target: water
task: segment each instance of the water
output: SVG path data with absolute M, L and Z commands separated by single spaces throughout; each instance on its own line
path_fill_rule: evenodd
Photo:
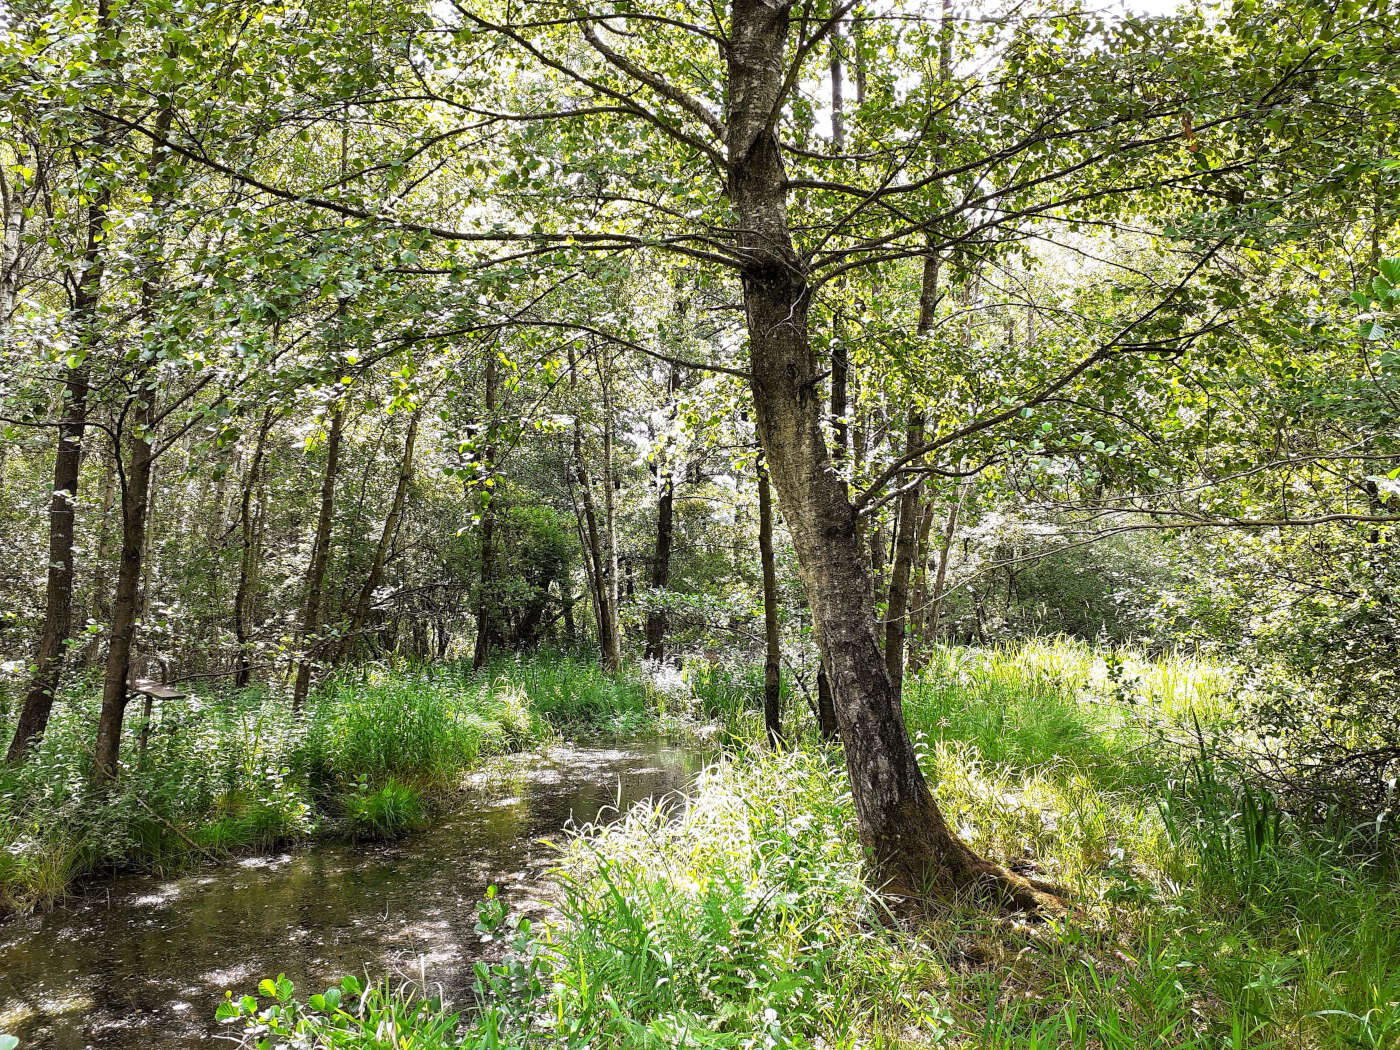
M 285 972 L 304 997 L 347 974 L 422 976 L 453 999 L 466 991 L 479 950 L 475 906 L 490 884 L 521 910 L 538 909 L 536 887 L 557 854 L 540 838 L 557 835 L 569 821 L 585 822 L 612 815 L 609 809 L 685 787 L 699 762 L 692 754 L 656 742 L 615 746 L 568 746 L 511 761 L 503 772 L 478 779 L 459 806 L 422 833 L 388 845 L 322 845 L 291 853 L 251 857 L 174 878 L 122 877 L 89 887 L 82 900 L 50 914 L 19 919 L 0 928 L 0 1030 L 21 1037 L 21 1050 L 141 1050 L 228 1045 L 215 1037 L 230 1035 L 212 1019 L 225 989 L 252 993 L 259 979 Z

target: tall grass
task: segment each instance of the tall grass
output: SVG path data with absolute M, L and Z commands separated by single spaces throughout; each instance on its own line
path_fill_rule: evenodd
M 541 657 L 497 663 L 479 673 L 464 668 L 367 665 L 340 674 L 311 695 L 300 718 L 292 716 L 285 698 L 257 688 L 165 702 L 141 751 L 139 718 L 129 718 L 121 779 L 114 789 L 95 788 L 89 776 L 96 703 L 93 691 L 77 684 L 57 705 L 47 733 L 33 755 L 19 767 L 0 767 L 0 913 L 47 906 L 63 895 L 75 879 L 96 869 L 157 868 L 237 850 L 264 848 L 322 833 L 392 836 L 420 824 L 433 795 L 452 788 L 460 774 L 487 756 L 554 740 L 562 729 L 642 726 L 655 717 L 658 703 L 638 675 L 609 676 L 580 659 Z
M 480 968 L 476 1008 L 457 1015 L 406 990 L 371 989 L 350 1004 L 353 1023 L 282 997 L 308 1046 L 368 1046 L 379 1021 L 419 1010 L 408 1026 L 415 1047 L 662 1047 L 960 1048 L 1137 1050 L 1141 1048 L 1393 1048 L 1400 1044 L 1400 909 L 1392 860 L 1294 824 L 1269 794 L 1218 757 L 1210 741 L 1232 730 L 1229 673 L 1191 657 L 1170 655 L 1151 661 L 1066 642 L 940 654 L 910 687 L 907 711 L 927 771 L 955 827 L 978 849 L 1005 861 L 1033 866 L 1070 890 L 1075 911 L 1060 921 L 1032 924 L 952 909 L 909 927 L 890 918 L 865 883 L 840 761 L 824 750 L 742 750 L 706 771 L 687 798 L 637 806 L 615 825 L 580 830 L 561 855 L 557 902 L 565 921 L 548 931 L 515 924 L 487 901 L 482 927 L 511 949 L 505 961 Z

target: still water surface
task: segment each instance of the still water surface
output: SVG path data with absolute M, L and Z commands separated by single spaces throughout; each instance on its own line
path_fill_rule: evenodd
M 461 804 L 423 833 L 389 845 L 322 845 L 291 853 L 252 857 L 174 878 L 121 877 L 89 887 L 81 900 L 52 913 L 0 925 L 0 1030 L 21 1037 L 21 1050 L 167 1050 L 195 1046 L 232 1046 L 212 1016 L 226 989 L 251 993 L 261 978 L 285 972 L 306 995 L 349 973 L 420 975 L 455 999 L 467 989 L 478 950 L 475 904 L 493 883 L 513 905 L 528 910 L 536 887 L 557 854 L 541 838 L 555 836 L 568 824 L 612 816 L 612 808 L 686 787 L 700 762 L 693 754 L 657 741 L 614 746 L 568 745 L 540 755 L 519 756 L 471 786 Z

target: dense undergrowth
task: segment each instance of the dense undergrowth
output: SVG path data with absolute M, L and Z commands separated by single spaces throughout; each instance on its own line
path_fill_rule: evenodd
M 497 663 L 476 674 L 458 667 L 366 666 L 340 675 L 311 695 L 301 718 L 292 717 L 284 698 L 256 688 L 166 702 L 141 745 L 141 718 L 129 719 L 123 775 L 115 789 L 99 789 L 89 779 L 95 704 L 94 691 L 77 686 L 59 702 L 45 738 L 29 760 L 17 768 L 0 768 L 0 913 L 48 906 L 84 874 L 104 869 L 163 868 L 195 858 L 269 847 L 321 834 L 392 838 L 421 824 L 435 801 L 455 788 L 460 774 L 488 756 L 550 742 L 561 732 L 632 731 L 675 722 L 677 704 L 637 675 L 607 676 L 588 660 L 555 655 Z
M 988 855 L 1033 866 L 1072 891 L 1074 912 L 1062 920 L 1032 924 L 954 905 L 913 926 L 894 923 L 863 883 L 839 758 L 808 739 L 784 755 L 743 749 L 704 773 L 684 806 L 639 805 L 615 825 L 580 830 L 565 847 L 557 880 L 563 922 L 546 929 L 512 918 L 495 898 L 482 903 L 480 930 L 509 947 L 506 961 L 478 968 L 478 999 L 457 1013 L 408 989 L 350 982 L 303 1001 L 287 983 L 265 982 L 264 996 L 230 1000 L 221 1013 L 254 1044 L 342 1048 L 646 1047 L 999 1048 L 1390 1048 L 1400 1039 L 1400 903 L 1393 892 L 1395 873 L 1372 837 L 1298 825 L 1221 758 L 1210 743 L 1231 731 L 1233 685 L 1224 670 L 1188 658 L 1105 661 L 1085 645 L 1037 643 L 1004 651 L 944 651 L 908 688 L 907 713 L 940 799 L 966 839 Z

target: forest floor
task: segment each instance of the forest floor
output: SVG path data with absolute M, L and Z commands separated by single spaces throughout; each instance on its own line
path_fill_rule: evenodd
M 1360 850 L 1357 840 L 1300 827 L 1202 742 L 1230 732 L 1235 715 L 1229 671 L 1185 656 L 1135 662 L 1058 641 L 1003 650 L 945 650 L 909 684 L 905 708 L 927 770 L 960 833 L 986 856 L 1029 863 L 1072 891 L 1074 912 L 1060 920 L 1036 924 L 953 907 L 915 924 L 894 922 L 864 884 L 839 757 L 810 738 L 780 755 L 742 744 L 703 774 L 683 806 L 640 805 L 615 824 L 578 830 L 562 853 L 556 901 L 565 921 L 546 929 L 511 918 L 497 899 L 482 902 L 480 930 L 509 948 L 509 960 L 479 974 L 479 1007 L 460 1014 L 402 988 L 362 987 L 356 979 L 305 1000 L 275 980 L 221 1011 L 234 1029 L 249 1024 L 250 1039 L 299 1037 L 298 1046 L 370 1048 L 390 1026 L 414 1048 L 591 1047 L 1034 1048 L 1394 1047 L 1400 1034 L 1400 908 L 1393 864 Z
M 128 717 L 122 779 L 113 790 L 94 789 L 89 778 L 97 689 L 76 681 L 60 701 L 44 739 L 29 760 L 19 767 L 0 767 L 0 915 L 51 906 L 85 875 L 110 870 L 166 871 L 192 862 L 282 846 L 316 837 L 393 838 L 420 827 L 436 806 L 447 804 L 464 775 L 489 756 L 547 745 L 564 734 L 633 733 L 685 726 L 684 713 L 667 707 L 667 698 L 638 677 L 609 677 L 590 661 L 555 654 L 547 658 L 503 661 L 475 673 L 458 665 L 362 667 L 337 677 L 311 695 L 301 718 L 291 716 L 284 698 L 253 688 L 166 701 L 153 719 L 144 753 L 140 748 L 141 719 Z

